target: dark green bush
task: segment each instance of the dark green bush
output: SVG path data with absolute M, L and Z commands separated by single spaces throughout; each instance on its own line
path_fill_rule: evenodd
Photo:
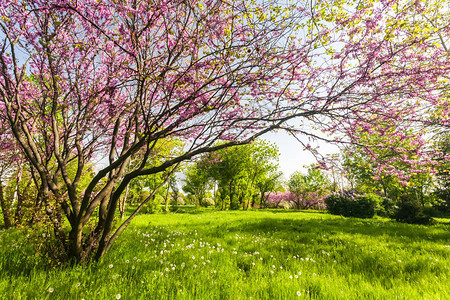
M 425 213 L 424 209 L 418 203 L 411 201 L 405 201 L 400 202 L 398 209 L 393 217 L 399 222 L 411 224 L 417 224 L 428 225 L 433 223 L 433 218 Z
M 424 214 L 434 218 L 434 217 L 438 218 L 447 216 L 446 215 L 446 214 L 440 211 L 440 210 L 433 206 L 425 206 L 421 208 Z
M 445 189 L 440 189 L 435 192 L 434 195 L 436 196 L 437 200 L 434 206 L 436 209 L 443 213 L 450 213 L 450 188 L 443 188 Z
M 380 197 L 381 201 L 378 202 L 376 211 L 377 215 L 384 217 L 390 217 L 390 218 L 394 216 L 398 208 L 396 202 L 391 199 L 382 197 Z
M 347 190 L 331 195 L 325 199 L 327 209 L 331 214 L 340 215 L 347 217 L 372 218 L 375 214 L 375 210 L 378 202 L 374 199 L 376 195 L 375 196 L 371 195 L 359 194 L 353 190 Z

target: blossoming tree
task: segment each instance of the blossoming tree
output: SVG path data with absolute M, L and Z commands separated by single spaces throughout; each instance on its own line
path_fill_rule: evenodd
M 311 126 L 334 133 L 341 139 L 356 125 L 374 131 L 374 117 L 415 120 L 420 119 L 419 109 L 440 105 L 439 120 L 448 120 L 446 76 L 449 72 L 447 43 L 449 36 L 448 13 L 438 1 L 410 3 L 406 1 L 340 1 L 313 1 L 308 3 L 241 0 L 158 0 L 150 1 L 122 0 L 79 1 L 75 0 L 6 0 L 0 2 L 0 103 L 1 125 L 14 138 L 26 159 L 36 170 L 42 203 L 55 237 L 61 241 L 63 258 L 78 261 L 100 259 L 145 202 L 123 223 L 115 223 L 116 208 L 121 195 L 133 178 L 171 170 L 182 162 L 200 154 L 239 144 L 244 144 L 269 131 L 278 128 L 313 137 L 315 132 Z M 161 163 L 151 164 L 156 143 L 169 137 L 183 140 L 185 145 L 181 153 L 165 156 Z M 106 155 L 106 166 L 101 167 L 85 189 L 79 189 L 79 183 L 89 163 Z M 68 164 L 76 164 L 76 172 L 68 172 Z M 70 227 L 68 235 L 63 227 L 65 219 Z M 136 167 L 126 168 L 132 158 Z

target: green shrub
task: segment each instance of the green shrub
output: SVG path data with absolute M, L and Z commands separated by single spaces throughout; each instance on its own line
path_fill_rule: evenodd
M 440 211 L 440 210 L 433 206 L 425 206 L 421 208 L 424 214 L 434 218 L 436 217 L 437 218 L 446 217 L 446 214 Z
M 443 213 L 450 213 L 450 188 L 446 188 L 442 189 L 439 189 L 433 194 L 437 197 L 436 202 L 434 205 L 434 207 Z
M 161 206 L 160 208 L 161 201 L 161 197 L 158 195 L 154 195 L 145 205 L 142 211 L 143 213 L 147 213 L 152 214 L 161 211 Z M 141 202 L 145 200 L 151 194 L 148 192 L 141 192 L 140 196 Z
M 417 224 L 428 225 L 433 223 L 433 218 L 425 213 L 424 209 L 417 203 L 413 201 L 403 200 L 405 201 L 400 202 L 398 209 L 393 217 L 399 222 L 411 224 Z
M 331 214 L 340 215 L 347 217 L 372 218 L 375 214 L 375 210 L 377 205 L 376 195 L 371 195 L 359 194 L 353 190 L 348 190 L 346 191 L 341 191 L 338 193 L 331 195 L 325 199 L 327 209 Z
M 394 216 L 398 208 L 397 203 L 393 200 L 389 198 L 381 197 L 380 196 L 381 201 L 379 201 L 377 205 L 376 212 L 378 216 L 387 217 L 392 218 L 390 217 Z

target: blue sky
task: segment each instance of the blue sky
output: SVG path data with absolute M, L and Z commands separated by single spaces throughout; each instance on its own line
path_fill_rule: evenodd
M 303 146 L 293 137 L 282 131 L 277 131 L 268 133 L 262 136 L 262 139 L 276 144 L 280 151 L 280 157 L 279 161 L 280 169 L 284 174 L 284 178 L 288 179 L 290 175 L 296 171 L 305 171 L 304 165 L 309 165 L 316 162 L 315 158 L 309 151 L 303 150 Z M 335 153 L 339 151 L 337 147 L 323 142 L 319 142 L 319 152 L 323 155 L 331 153 Z

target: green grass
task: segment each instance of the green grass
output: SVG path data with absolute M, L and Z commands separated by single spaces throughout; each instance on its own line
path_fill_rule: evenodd
M 450 299 L 450 236 L 448 220 L 441 220 L 437 225 L 425 226 L 401 224 L 385 219 L 360 219 L 346 218 L 315 212 L 273 211 L 237 211 L 221 212 L 210 210 L 188 210 L 183 213 L 146 215 L 139 216 L 111 249 L 102 262 L 88 267 L 77 267 L 54 270 L 47 269 L 26 242 L 21 234 L 14 230 L 0 231 L 0 299 L 116 299 L 120 294 L 120 299 L 371 299 Z

